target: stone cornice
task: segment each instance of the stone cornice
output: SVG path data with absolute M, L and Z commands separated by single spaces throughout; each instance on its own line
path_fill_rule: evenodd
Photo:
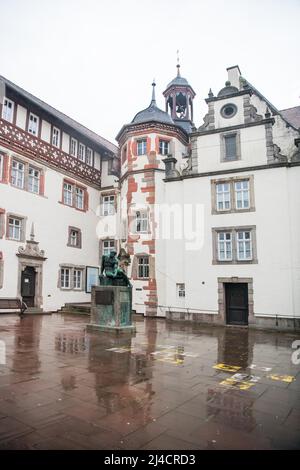
M 121 183 L 129 176 L 133 174 L 145 173 L 150 172 L 161 172 L 165 173 L 165 170 L 161 168 L 142 168 L 144 169 L 139 169 L 130 171 L 126 171 L 119 179 L 119 183 Z
M 212 134 L 220 133 L 228 131 L 232 131 L 245 128 L 261 125 L 264 125 L 270 123 L 273 125 L 275 123 L 275 119 L 273 118 L 268 118 L 266 119 L 261 119 L 261 120 L 248 123 L 244 124 L 239 124 L 234 126 L 230 126 L 214 129 L 212 129 L 204 131 L 194 131 L 189 135 L 194 136 L 200 136 Z
M 165 182 L 181 181 L 185 179 L 198 178 L 210 176 L 225 175 L 235 173 L 248 172 L 255 171 L 272 169 L 286 167 L 288 168 L 296 166 L 300 166 L 300 161 L 298 162 L 283 162 L 267 164 L 263 165 L 249 166 L 241 168 L 235 168 L 224 170 L 220 170 L 184 175 L 174 178 L 168 178 L 170 179 L 165 178 L 164 181 Z
M 139 124 L 133 123 L 124 125 L 116 137 L 116 139 L 121 147 L 123 143 L 125 134 L 131 135 L 137 132 L 142 132 L 146 133 L 153 132 L 156 130 L 175 134 L 178 136 L 179 140 L 185 144 L 187 144 L 189 139 L 187 133 L 181 128 L 175 124 L 168 124 L 162 123 L 155 121 L 150 121 L 143 123 L 137 123 Z
M 229 94 L 226 95 L 207 98 L 205 100 L 206 103 L 223 100 L 226 99 L 234 97 L 242 96 L 243 95 L 248 94 L 252 95 L 253 93 L 253 91 L 249 88 L 242 90 L 241 91 Z

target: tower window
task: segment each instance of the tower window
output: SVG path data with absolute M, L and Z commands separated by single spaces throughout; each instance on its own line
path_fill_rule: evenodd
M 229 118 L 233 117 L 236 113 L 237 112 L 237 108 L 236 105 L 232 104 L 225 104 L 221 109 L 221 115 L 225 118 Z
M 149 257 L 147 256 L 143 256 L 138 258 L 138 277 L 141 278 L 149 278 Z
M 225 136 L 225 159 L 228 160 L 235 160 L 237 157 L 237 150 L 236 139 L 236 135 L 227 135 L 229 136 Z
M 160 139 L 159 142 L 159 154 L 162 155 L 168 155 L 169 153 L 169 141 Z
M 147 146 L 147 140 L 145 139 L 141 139 L 137 141 L 137 155 L 144 155 L 146 154 Z

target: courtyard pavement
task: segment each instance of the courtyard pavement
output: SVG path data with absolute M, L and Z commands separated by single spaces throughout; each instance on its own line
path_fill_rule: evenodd
M 57 314 L 46 316 L 19 316 L 13 315 L 0 315 L 0 338 L 6 345 L 6 364 L 0 364 L 0 449 L 166 449 L 170 450 L 201 449 L 300 449 L 300 365 L 292 364 L 292 342 L 300 337 L 290 333 L 266 332 L 239 328 L 199 326 L 170 323 L 160 320 L 136 318 L 137 333 L 134 337 L 117 339 L 105 334 L 87 333 L 85 327 L 89 317 Z

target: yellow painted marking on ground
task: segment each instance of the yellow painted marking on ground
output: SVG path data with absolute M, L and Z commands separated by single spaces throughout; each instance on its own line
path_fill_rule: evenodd
M 273 380 L 277 381 L 281 381 L 289 383 L 293 382 L 295 379 L 295 377 L 293 376 L 285 375 L 271 374 L 273 375 L 268 375 L 267 377 Z
M 252 382 L 237 381 L 231 378 L 228 378 L 221 382 L 220 381 L 220 385 L 227 386 L 229 386 L 237 388 L 240 390 L 247 390 L 254 385 L 256 384 Z
M 242 368 L 239 366 L 234 366 L 226 364 L 220 363 L 215 365 L 214 364 L 213 368 L 224 371 L 231 372 L 236 372 Z

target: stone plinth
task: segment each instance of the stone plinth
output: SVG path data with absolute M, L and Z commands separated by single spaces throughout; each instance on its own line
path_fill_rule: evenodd
M 93 330 L 111 333 L 113 333 L 117 335 L 127 333 L 133 333 L 136 331 L 135 327 L 132 323 L 132 288 L 125 286 L 93 286 L 91 294 L 91 313 L 90 322 L 87 326 L 87 330 Z

